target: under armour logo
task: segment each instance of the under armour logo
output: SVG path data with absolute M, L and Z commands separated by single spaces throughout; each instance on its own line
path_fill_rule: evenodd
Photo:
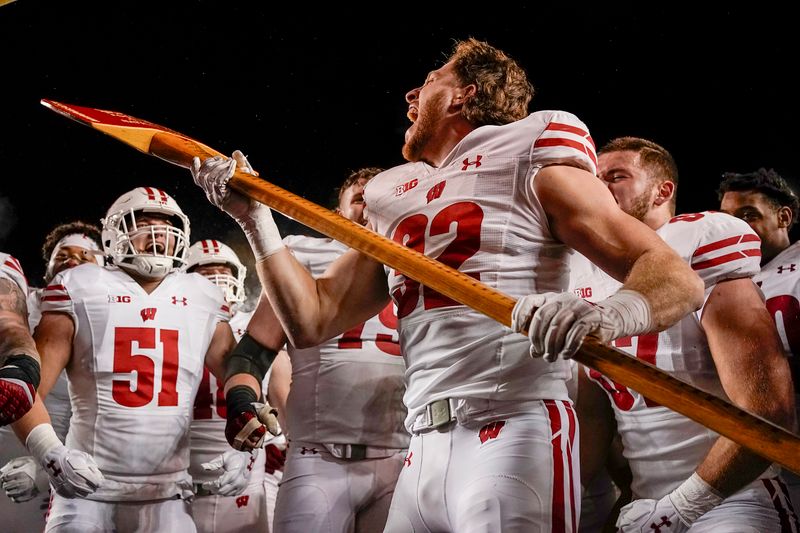
M 502 428 L 504 427 L 505 421 L 501 421 L 488 424 L 482 428 L 479 432 L 479 438 L 482 444 L 491 439 L 497 438 Z
M 317 448 L 310 448 L 302 447 L 301 450 L 301 455 L 305 455 L 307 453 L 313 454 L 317 454 L 319 452 L 315 449 Z
M 154 320 L 156 314 L 157 308 L 143 308 L 140 312 L 143 322 L 145 322 L 148 320 Z
M 791 264 L 788 266 L 779 266 L 777 270 L 778 273 L 781 274 L 785 271 L 783 270 L 790 272 L 794 272 L 796 269 L 796 264 Z
M 249 499 L 249 495 L 244 495 L 236 498 L 235 502 L 237 506 L 237 508 L 240 508 L 248 505 Z
M 441 181 L 432 187 L 427 193 L 426 198 L 428 203 L 440 197 L 445 187 L 446 181 Z
M 653 532 L 656 533 L 660 533 L 661 531 L 661 527 L 664 526 L 671 527 L 672 523 L 668 518 L 667 516 L 662 516 L 661 519 L 661 523 L 657 524 L 653 523 L 651 523 L 650 528 L 655 531 Z
M 409 467 L 411 466 L 411 459 L 413 455 L 413 451 L 409 451 L 408 455 L 405 457 L 404 462 L 404 466 Z
M 55 464 L 55 460 L 51 460 L 51 461 L 47 463 L 46 467 L 52 470 L 53 474 L 53 476 L 57 477 L 61 474 L 62 470 L 56 467 Z
M 473 165 L 477 168 L 481 166 L 481 161 L 482 157 L 481 155 L 477 155 L 475 160 L 473 161 L 469 161 L 469 158 L 465 158 L 462 163 L 463 163 L 462 171 L 466 171 L 469 167 Z
M 179 302 L 183 304 L 183 306 L 187 306 L 188 305 L 186 297 L 179 298 L 175 296 L 171 296 L 172 301 L 172 305 L 177 305 Z
M 251 455 L 248 466 L 247 465 L 247 470 L 252 471 L 253 466 L 256 460 L 256 456 L 255 455 Z

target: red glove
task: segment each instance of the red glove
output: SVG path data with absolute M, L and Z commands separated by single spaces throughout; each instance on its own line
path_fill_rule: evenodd
M 286 449 L 282 450 L 273 444 L 269 444 L 263 449 L 266 455 L 265 470 L 267 474 L 274 474 L 276 470 L 283 470 L 286 459 Z
M 226 393 L 227 419 L 225 431 L 226 439 L 235 450 L 250 451 L 263 445 L 267 429 L 258 418 L 258 412 L 253 404 L 257 399 L 256 395 L 249 387 L 241 385 L 233 388 Z

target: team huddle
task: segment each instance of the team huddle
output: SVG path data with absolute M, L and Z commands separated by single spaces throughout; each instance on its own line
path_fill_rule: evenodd
M 675 216 L 678 171 L 670 152 L 652 141 L 633 137 L 614 138 L 597 151 L 586 124 L 565 111 L 528 111 L 533 89 L 518 63 L 487 43 L 471 39 L 457 43 L 447 62 L 406 95 L 410 122 L 402 152 L 408 163 L 386 170 L 370 167 L 354 172 L 341 184 L 336 210 L 341 216 L 433 258 L 517 299 L 509 328 L 332 239 L 280 235 L 269 208 L 227 187 L 235 170 L 254 173 L 243 153 L 194 161 L 190 173 L 211 202 L 238 222 L 249 242 L 262 290 L 253 311 L 244 311 L 246 267 L 231 248 L 211 237 L 192 243 L 188 218 L 169 193 L 145 186 L 125 193 L 109 208 L 99 227 L 78 222 L 55 227 L 42 248 L 47 267 L 43 289 L 30 289 L 18 261 L 0 253 L 0 425 L 1 515 L 8 531 L 393 532 L 800 532 L 793 505 L 800 504 L 800 478 L 723 436 L 572 360 L 587 334 L 768 420 L 796 432 L 795 357 L 800 349 L 800 258 L 788 235 L 798 211 L 798 196 L 773 171 L 726 175 L 719 188 L 721 204 L 705 212 Z

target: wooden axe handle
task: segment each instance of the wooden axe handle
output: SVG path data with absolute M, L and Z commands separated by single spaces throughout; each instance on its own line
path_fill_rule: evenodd
M 397 270 L 427 286 L 508 326 L 515 301 L 506 295 L 456 270 L 354 223 L 322 207 L 252 175 L 237 171 L 230 182 L 232 188 L 272 208 Z M 723 400 L 695 388 L 646 363 L 588 337 L 574 359 L 587 366 L 663 405 L 694 420 L 769 459 L 779 463 L 800 474 L 800 437 L 760 417 L 755 416 Z M 189 167 L 194 156 L 204 159 L 219 153 L 202 144 L 172 132 L 157 132 L 152 139 L 148 152 L 180 166 Z

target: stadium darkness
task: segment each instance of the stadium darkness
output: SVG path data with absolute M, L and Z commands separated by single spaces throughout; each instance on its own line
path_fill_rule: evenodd
M 562 109 L 575 113 L 588 125 L 598 146 L 618 135 L 636 135 L 654 140 L 673 152 L 680 170 L 678 213 L 717 208 L 716 187 L 722 172 L 772 167 L 789 179 L 797 176 L 795 127 L 800 118 L 794 83 L 797 48 L 792 16 L 776 10 L 677 11 L 664 7 L 600 9 L 519 7 L 487 2 L 481 10 L 450 4 L 447 9 L 411 4 L 375 4 L 374 10 L 356 12 L 342 4 L 315 11 L 309 5 L 274 8 L 271 4 L 194 1 L 102 3 L 17 1 L 0 8 L 0 41 L 3 71 L 0 158 L 0 250 L 19 257 L 32 284 L 39 285 L 44 268 L 38 252 L 45 235 L 53 225 L 75 219 L 97 222 L 120 194 L 139 185 L 158 186 L 174 196 L 192 221 L 192 239 L 219 238 L 233 245 L 248 265 L 253 262 L 238 226 L 210 205 L 187 171 L 144 155 L 104 135 L 59 116 L 38 104 L 41 98 L 123 112 L 180 131 L 226 154 L 241 148 L 264 178 L 318 203 L 330 204 L 335 186 L 352 170 L 364 166 L 388 167 L 402 163 L 400 150 L 406 126 L 404 93 L 422 83 L 428 71 L 439 66 L 455 40 L 473 36 L 490 42 L 521 62 L 537 91 L 530 109 Z M 299 225 L 278 216 L 283 233 L 303 231 Z

